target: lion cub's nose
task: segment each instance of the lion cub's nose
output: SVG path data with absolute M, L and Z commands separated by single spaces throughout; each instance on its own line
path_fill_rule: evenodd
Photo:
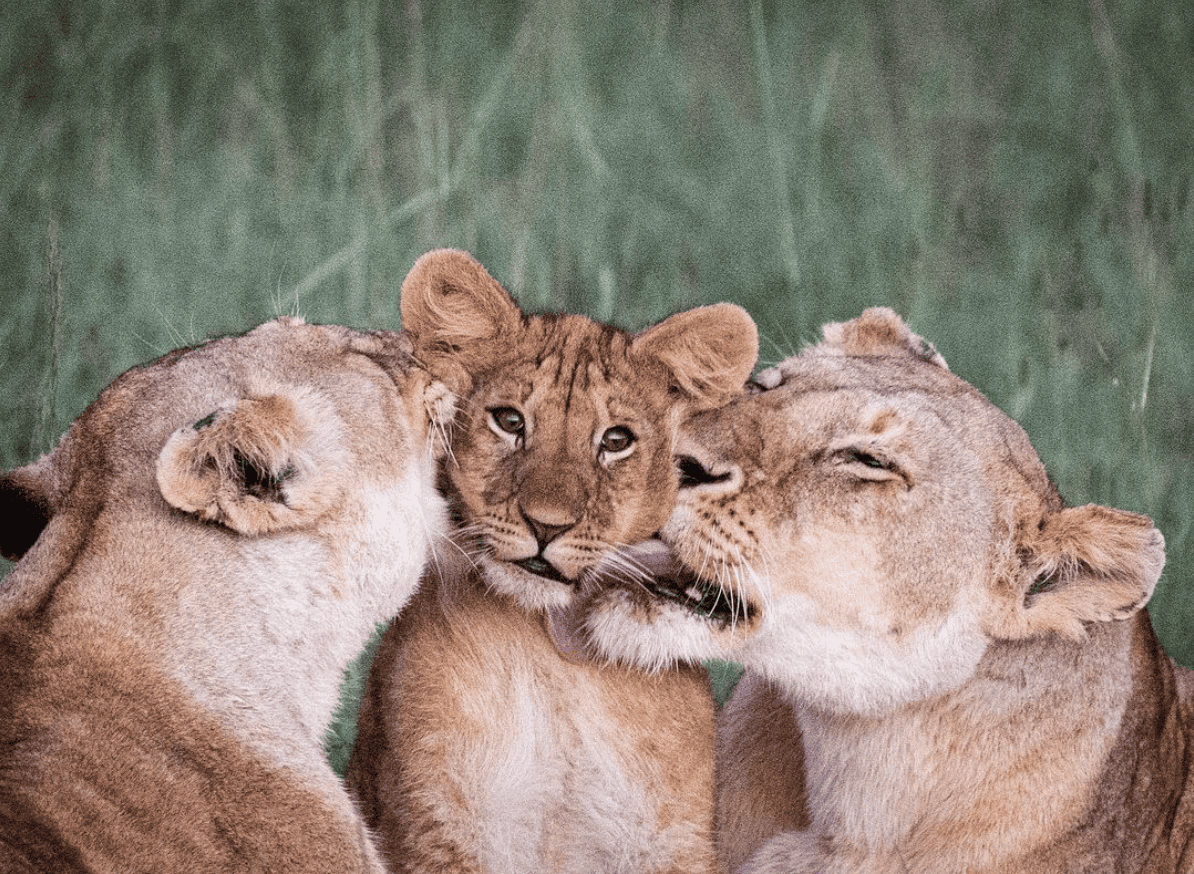
M 523 508 L 522 513 L 524 519 L 530 528 L 538 543 L 541 551 L 551 542 L 574 525 L 576 520 L 563 521 L 559 519 L 545 520 L 534 516 Z
M 558 536 L 579 523 L 584 514 L 588 499 L 587 493 L 573 472 L 568 470 L 561 464 L 542 466 L 534 470 L 523 483 L 518 502 L 518 509 L 537 540 L 541 551 Z

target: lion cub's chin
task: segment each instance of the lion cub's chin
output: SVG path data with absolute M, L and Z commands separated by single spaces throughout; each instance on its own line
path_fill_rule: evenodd
M 515 562 L 500 560 L 488 555 L 481 555 L 477 562 L 491 590 L 507 596 L 523 609 L 533 613 L 544 612 L 568 607 L 573 603 L 577 590 L 577 585 L 561 580 L 556 580 L 527 570 Z

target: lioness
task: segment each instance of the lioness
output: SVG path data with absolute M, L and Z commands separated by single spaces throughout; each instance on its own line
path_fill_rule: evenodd
M 380 872 L 383 866 L 351 801 L 321 752 L 343 671 L 376 625 L 398 611 L 416 587 L 428 551 L 447 531 L 446 509 L 434 486 L 433 441 L 451 413 L 451 396 L 413 363 L 408 340 L 395 333 L 363 333 L 284 317 L 244 335 L 174 352 L 118 377 L 80 417 L 52 452 L 0 480 L 0 516 L 22 523 L 4 530 L 0 542 L 7 557 L 25 555 L 0 586 L 0 872 Z
M 467 556 L 454 568 L 443 562 L 384 638 L 368 680 L 349 777 L 393 867 L 398 871 L 537 872 L 704 872 L 713 870 L 713 705 L 706 675 L 690 666 L 661 675 L 593 662 L 575 644 L 566 615 L 579 582 L 617 548 L 653 534 L 668 516 L 677 488 L 673 440 L 681 414 L 717 405 L 741 392 L 758 352 L 755 326 L 745 311 L 728 303 L 684 312 L 634 336 L 576 315 L 524 315 L 506 291 L 466 253 L 440 250 L 421 257 L 402 286 L 402 318 L 422 362 L 461 397 L 443 473 Z
M 720 763 L 733 799 L 721 814 L 745 835 L 723 834 L 732 860 L 778 824 L 806 821 L 808 827 L 771 839 L 741 870 L 752 872 L 1182 872 L 1194 871 L 1194 676 L 1161 653 L 1144 608 L 1164 565 L 1164 540 L 1148 518 L 1103 506 L 1065 507 L 1022 429 L 959 377 L 890 310 L 875 309 L 848 323 L 826 326 L 824 342 L 763 377 L 783 385 L 697 416 L 687 426 L 681 448 L 685 476 L 675 513 L 661 532 L 681 563 L 658 579 L 600 591 L 587 606 L 585 626 L 606 652 L 624 661 L 652 666 L 708 657 L 736 658 L 749 672 L 725 720 Z M 788 787 L 763 779 L 759 750 L 780 751 Z M 800 779 L 807 772 L 807 811 Z

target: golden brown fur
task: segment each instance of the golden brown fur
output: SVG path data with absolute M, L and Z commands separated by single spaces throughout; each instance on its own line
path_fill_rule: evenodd
M 0 479 L 2 515 L 27 521 L 1 544 L 7 557 L 23 557 L 0 587 L 0 872 L 87 872 L 380 872 L 383 866 L 351 801 L 322 754 L 343 670 L 379 621 L 394 615 L 414 590 L 431 544 L 447 532 L 446 511 L 434 487 L 433 436 L 451 414 L 450 394 L 413 365 L 408 341 L 398 334 L 312 326 L 292 317 L 264 325 L 246 335 L 184 349 L 122 375 L 82 414 L 51 454 Z
M 726 871 L 737 871 L 769 838 L 784 832 L 807 828 L 809 823 L 806 799 L 803 790 L 805 783 L 803 749 L 797 717 L 781 690 L 758 674 L 745 672 L 718 715 L 716 760 L 717 790 L 717 845 Z
M 657 675 L 591 661 L 573 636 L 568 612 L 578 585 L 620 545 L 651 535 L 666 518 L 677 488 L 672 453 L 675 428 L 683 413 L 719 404 L 740 391 L 757 354 L 754 325 L 742 309 L 728 305 L 694 309 L 634 336 L 578 316 L 527 316 L 468 254 L 440 250 L 420 258 L 402 287 L 403 320 L 421 359 L 462 398 L 443 475 L 462 524 L 459 539 L 465 553 L 452 567 L 445 561 L 386 635 L 368 681 L 349 777 L 395 871 L 703 872 L 713 870 L 713 707 L 707 679 L 699 669 L 685 668 Z
M 733 790 L 720 801 L 726 853 L 739 861 L 806 804 L 808 826 L 770 838 L 741 869 L 747 872 L 890 872 L 896 874 L 1059 872 L 1191 872 L 1194 868 L 1194 676 L 1161 653 L 1144 608 L 1164 564 L 1164 540 L 1146 517 L 1100 506 L 1065 507 L 1022 429 L 946 368 L 940 357 L 888 310 L 869 310 L 853 322 L 827 326 L 823 343 L 760 377 L 771 389 L 695 417 L 685 428 L 686 485 L 662 534 L 686 568 L 644 586 L 604 589 L 586 608 L 585 626 L 604 650 L 624 661 L 653 664 L 710 657 L 738 659 L 749 677 L 733 698 L 718 742 L 722 786 Z M 787 797 L 758 766 L 762 750 L 786 748 L 779 762 L 793 774 Z M 708 611 L 714 593 L 728 609 Z

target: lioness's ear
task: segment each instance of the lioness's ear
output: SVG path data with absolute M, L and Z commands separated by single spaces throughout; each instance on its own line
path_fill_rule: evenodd
M 652 358 L 664 364 L 671 373 L 673 386 L 687 397 L 694 411 L 720 406 L 742 390 L 758 356 L 758 338 L 756 325 L 744 309 L 734 304 L 723 303 L 696 308 L 674 315 L 637 335 L 632 342 L 630 355 Z
M 0 475 L 0 517 L 6 521 L 0 528 L 0 554 L 12 561 L 18 561 L 38 538 L 48 523 L 54 512 L 51 493 L 51 465 L 47 456 L 39 461 Z
M 419 258 L 402 283 L 400 306 L 403 328 L 412 338 L 415 356 L 454 392 L 463 393 L 467 388 L 467 372 L 474 358 L 484 356 L 484 345 L 497 338 L 513 336 L 521 326 L 522 312 L 507 291 L 469 253 L 448 249 L 431 250 Z
M 1019 544 L 1020 572 L 1016 604 L 1011 615 L 1005 615 L 996 633 L 1010 640 L 1053 631 L 1077 639 L 1084 635 L 1083 623 L 1127 619 L 1143 608 L 1152 594 L 1165 562 L 1164 539 L 1148 517 L 1092 504 L 1050 513 L 1035 531 L 1025 532 L 1026 542 Z
M 289 389 L 284 393 L 270 394 L 232 401 L 201 419 L 174 432 L 158 456 L 157 481 L 164 499 L 176 508 L 204 520 L 218 522 L 244 535 L 255 535 L 307 526 L 340 498 L 347 473 L 340 420 L 330 406 L 312 391 Z
M 949 371 L 946 361 L 930 343 L 911 331 L 897 313 L 886 307 L 867 308 L 860 316 L 847 322 L 829 323 L 823 326 L 824 341 L 815 348 L 818 352 L 859 356 L 910 356 L 936 365 Z

